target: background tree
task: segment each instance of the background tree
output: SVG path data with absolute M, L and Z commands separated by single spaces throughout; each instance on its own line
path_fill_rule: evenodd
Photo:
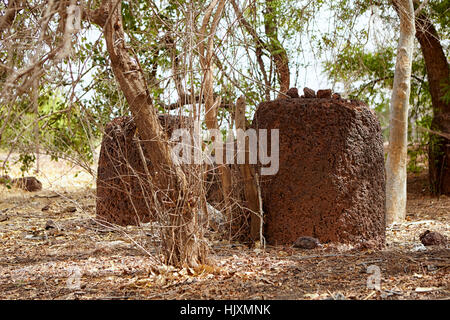
M 400 33 L 398 46 L 390 111 L 389 149 L 386 165 L 386 223 L 389 224 L 396 222 L 403 221 L 406 216 L 406 210 L 407 148 L 408 122 L 408 112 L 410 92 L 411 71 L 414 45 L 415 28 L 414 25 L 414 8 L 411 0 L 398 0 L 394 1 L 400 20 Z
M 420 45 L 426 69 L 433 110 L 433 119 L 431 125 L 432 130 L 441 134 L 433 134 L 430 136 L 429 149 L 429 172 L 430 184 L 432 192 L 436 194 L 450 194 L 450 100 L 447 96 L 450 89 L 450 71 L 448 62 L 437 31 L 425 10 L 420 5 L 420 1 L 414 1 L 415 6 L 420 10 L 415 18 L 416 37 Z M 434 4 L 435 10 L 443 10 L 448 12 L 449 8 Z M 443 17 L 447 17 L 446 23 L 450 23 L 450 19 L 448 19 L 448 14 L 444 14 Z M 446 4 L 450 4 L 447 0 Z M 422 3 L 426 6 L 426 2 Z
M 396 40 L 399 33 L 397 15 L 391 1 L 372 2 L 368 1 L 342 1 L 330 6 L 334 16 L 332 20 L 333 27 L 330 32 L 324 32 L 321 37 L 321 54 L 331 53 L 324 66 L 328 75 L 334 80 L 337 87 L 342 88 L 349 97 L 363 100 L 374 107 L 380 119 L 385 137 L 388 137 L 389 106 L 390 94 L 393 84 Z M 445 137 L 448 131 L 445 127 L 445 106 L 446 97 L 450 92 L 444 80 L 438 81 L 429 79 L 444 78 L 443 74 L 449 69 L 447 59 L 449 55 L 448 0 L 423 1 L 421 7 L 419 1 L 414 3 L 416 11 L 420 6 L 416 20 L 416 38 L 421 35 L 422 41 L 427 48 L 427 55 L 436 59 L 428 59 L 428 63 L 439 64 L 440 75 L 436 74 L 430 77 L 425 56 L 420 40 L 415 43 L 412 66 L 408 138 L 408 163 L 407 167 L 409 172 L 418 172 L 423 169 L 424 157 L 429 163 L 430 188 L 433 193 L 444 192 L 443 187 L 450 185 L 442 181 L 437 183 L 439 176 L 443 179 L 448 171 L 448 167 L 443 165 L 445 157 Z M 435 33 L 425 31 L 430 25 L 434 27 Z M 440 94 L 441 98 L 432 99 L 432 91 L 435 98 Z M 438 129 L 434 123 L 442 123 Z M 435 115 L 441 115 L 438 121 Z M 436 185 L 440 186 L 439 192 Z

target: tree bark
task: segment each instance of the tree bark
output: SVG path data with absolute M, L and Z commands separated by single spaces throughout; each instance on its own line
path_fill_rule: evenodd
M 289 89 L 290 83 L 289 59 L 285 49 L 282 45 L 278 38 L 278 31 L 276 15 L 274 8 L 276 0 L 266 0 L 266 13 L 264 14 L 265 32 L 269 40 L 269 49 L 274 62 L 276 67 L 276 72 L 279 80 L 280 86 L 280 93 L 285 94 Z M 279 97 L 284 96 L 280 94 Z
M 23 6 L 22 1 L 16 0 L 11 0 L 9 1 L 8 2 L 8 6 L 6 10 L 4 15 L 0 17 L 0 33 L 11 26 L 14 21 L 15 18 L 17 13 L 21 10 Z
M 213 84 L 214 80 L 212 66 L 212 60 L 214 52 L 214 37 L 225 6 L 226 0 L 213 0 L 208 7 L 202 21 L 202 25 L 200 30 L 199 45 L 198 43 L 200 62 L 204 75 L 202 83 L 202 90 L 204 95 L 205 117 L 205 123 L 208 130 L 215 130 L 219 129 L 217 119 L 218 109 L 221 103 L 221 98 L 214 99 Z M 218 169 L 220 174 L 222 188 L 227 218 L 230 224 L 230 230 L 231 232 L 232 214 L 230 197 L 232 190 L 232 180 L 230 168 L 227 164 L 223 163 L 218 165 Z M 221 145 L 223 141 L 213 141 L 213 145 Z M 212 24 L 208 33 L 207 28 L 209 24 Z M 215 8 L 217 9 L 213 14 Z
M 248 149 L 247 144 L 249 139 L 246 139 L 244 147 L 245 153 L 245 163 L 238 165 L 243 178 L 245 199 L 247 204 L 247 208 L 251 211 L 250 228 L 250 236 L 253 241 L 260 240 L 260 227 L 261 223 L 259 199 L 257 186 L 252 168 L 249 162 Z M 246 126 L 245 109 L 246 105 L 244 96 L 240 96 L 236 102 L 235 121 L 236 129 L 246 130 Z
M 450 103 L 446 102 L 442 99 L 445 93 L 443 85 L 449 85 L 450 73 L 449 65 L 440 42 L 437 32 L 430 20 L 425 13 L 420 13 L 415 19 L 416 37 L 420 44 L 423 57 L 425 62 L 433 109 L 433 117 L 431 129 L 446 134 L 450 133 Z M 450 140 L 438 135 L 431 135 L 429 146 L 429 177 L 431 189 L 434 194 L 450 194 Z
M 399 16 L 400 20 L 400 36 L 398 46 L 393 88 L 390 106 L 390 122 L 389 149 L 386 167 L 386 220 L 387 224 L 403 221 L 406 215 L 406 183 L 407 175 L 406 171 L 407 159 L 407 136 L 408 114 L 412 60 L 412 56 L 414 47 L 414 36 L 415 32 L 414 17 L 414 11 L 412 0 L 394 0 L 394 5 Z
M 143 72 L 136 57 L 130 55 L 126 46 L 121 13 L 121 0 L 103 0 L 99 9 L 89 15 L 93 21 L 103 27 L 104 34 L 113 72 L 127 101 L 137 127 L 139 136 L 144 142 L 142 146 L 149 157 L 153 167 L 151 174 L 148 178 L 157 192 L 156 199 L 163 209 L 169 223 L 161 231 L 163 239 L 163 251 L 166 263 L 178 266 L 186 265 L 195 266 L 206 262 L 206 247 L 199 234 L 195 224 L 194 210 L 198 210 L 196 193 L 188 187 L 185 175 L 180 166 L 172 161 L 171 152 L 167 138 L 158 120 L 157 112 L 152 103 Z

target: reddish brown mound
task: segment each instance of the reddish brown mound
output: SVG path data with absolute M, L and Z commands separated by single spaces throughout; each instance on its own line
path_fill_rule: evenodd
M 22 178 L 17 178 L 12 180 L 11 183 L 22 189 L 26 191 L 33 192 L 42 190 L 42 184 L 37 178 L 33 177 L 20 177 Z
M 145 171 L 138 147 L 138 139 L 135 139 L 136 127 L 134 121 L 129 117 L 120 117 L 113 120 L 106 126 L 101 148 L 99 159 L 97 182 L 97 203 L 96 210 L 97 218 L 119 225 L 133 225 L 139 222 L 147 222 L 151 220 L 152 210 L 150 202 L 152 198 L 149 187 L 146 181 Z M 180 127 L 184 124 L 189 123 L 187 119 L 176 116 L 160 115 L 159 119 L 166 132 L 170 136 L 173 130 Z M 152 172 L 152 166 L 143 149 L 149 171 Z
M 256 111 L 253 123 L 254 128 L 280 129 L 279 164 L 278 174 L 271 176 L 263 176 L 261 184 L 265 216 L 265 231 L 268 242 L 274 244 L 282 244 L 293 243 L 298 237 L 305 236 L 315 237 L 323 242 L 361 243 L 367 241 L 382 246 L 385 238 L 385 185 L 383 147 L 379 122 L 367 107 L 361 102 L 340 99 L 338 95 L 334 95 L 335 99 L 323 98 L 291 98 L 262 103 Z
M 37 178 L 33 177 L 24 177 L 13 179 L 7 175 L 2 175 L 4 176 L 0 176 L 0 184 L 4 184 L 8 185 L 8 183 L 22 189 L 26 191 L 33 192 L 42 190 L 42 184 Z
M 98 167 L 97 188 L 97 218 L 119 225 L 135 225 L 139 222 L 147 222 L 152 219 L 153 211 L 151 202 L 152 198 L 150 189 L 146 182 L 145 171 L 139 152 L 137 142 L 135 138 L 136 126 L 130 117 L 121 117 L 113 120 L 106 126 L 101 148 Z M 248 212 L 244 209 L 242 180 L 238 166 L 231 165 L 233 186 L 232 202 L 233 221 L 232 230 L 227 230 L 234 238 L 243 239 L 248 227 Z M 217 168 L 210 168 L 206 183 L 207 201 L 214 207 L 220 211 L 225 212 L 225 205 L 221 188 L 220 178 L 218 174 Z M 160 120 L 168 135 L 170 137 L 174 129 L 191 126 L 192 122 L 185 118 L 161 115 Z M 184 168 L 186 174 L 195 174 L 191 166 L 189 165 Z M 145 156 L 149 172 L 153 172 L 152 166 L 148 156 Z
M 445 236 L 437 232 L 427 230 L 419 236 L 420 239 L 423 245 L 427 246 L 436 245 L 441 245 L 445 246 L 447 241 Z

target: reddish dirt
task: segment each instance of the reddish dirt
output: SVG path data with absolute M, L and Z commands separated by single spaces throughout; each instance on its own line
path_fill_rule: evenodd
M 450 236 L 450 197 L 433 198 L 428 194 L 426 174 L 409 177 L 408 192 L 408 215 L 405 222 L 386 228 L 386 247 L 382 250 L 358 250 L 348 245 L 336 246 L 325 243 L 322 247 L 310 250 L 295 249 L 289 246 L 269 246 L 264 250 L 233 242 L 209 240 L 211 263 L 194 270 L 189 268 L 175 269 L 161 265 L 158 261 L 157 239 L 152 224 L 123 227 L 105 227 L 95 222 L 95 191 L 81 174 L 67 173 L 62 180 L 73 189 L 56 187 L 58 181 L 51 176 L 52 185 L 48 184 L 42 171 L 37 176 L 43 182 L 43 190 L 33 193 L 0 187 L 0 299 L 305 299 L 309 300 L 336 299 L 450 299 L 450 252 L 448 247 L 422 247 L 419 237 L 426 229 Z M 368 288 L 367 283 L 373 269 L 380 268 L 380 290 Z M 46 169 L 62 168 L 62 163 L 47 162 L 40 164 Z
M 272 176 L 262 176 L 261 187 L 266 218 L 266 238 L 272 244 L 291 244 L 300 236 L 309 236 L 317 238 L 323 243 L 337 242 L 367 245 L 381 247 L 385 242 L 385 186 L 383 145 L 380 126 L 376 117 L 362 102 L 339 99 L 331 99 L 331 90 L 319 90 L 318 96 L 323 98 L 290 98 L 262 103 L 255 112 L 253 127 L 263 129 L 279 129 L 279 172 Z M 304 90 L 308 96 L 316 96 L 313 91 Z

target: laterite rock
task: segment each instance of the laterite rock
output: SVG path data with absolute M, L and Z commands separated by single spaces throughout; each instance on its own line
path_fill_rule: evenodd
M 120 225 L 136 225 L 140 222 L 151 222 L 154 211 L 151 205 L 152 196 L 146 175 L 144 165 L 152 172 L 152 165 L 143 147 L 145 165 L 143 162 L 139 150 L 138 143 L 145 143 L 139 141 L 135 124 L 132 118 L 125 116 L 114 119 L 107 124 L 101 146 L 98 168 L 97 185 L 97 200 L 96 211 L 97 219 Z M 170 136 L 174 129 L 185 127 L 190 123 L 186 117 L 166 115 L 159 115 L 159 119 L 165 132 Z
M 322 243 L 335 242 L 339 243 L 362 244 L 368 242 L 378 247 L 384 246 L 385 237 L 385 182 L 383 144 L 380 125 L 375 115 L 362 102 L 331 98 L 331 90 L 314 99 L 308 98 L 277 100 L 261 103 L 254 116 L 253 127 L 257 129 L 279 129 L 279 172 L 271 176 L 261 176 L 261 187 L 265 220 L 265 235 L 270 244 L 292 244 L 300 237 L 315 237 Z M 314 95 L 305 88 L 305 97 Z

